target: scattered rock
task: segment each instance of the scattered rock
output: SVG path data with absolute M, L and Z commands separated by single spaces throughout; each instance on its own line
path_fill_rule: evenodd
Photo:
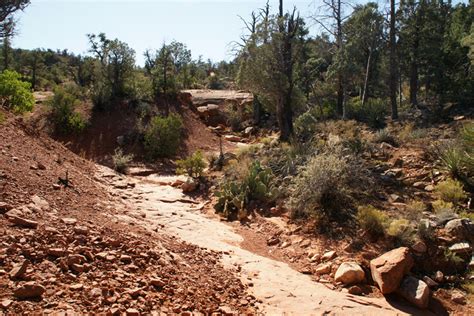
M 397 292 L 399 294 L 407 300 L 419 308 L 426 309 L 428 306 L 430 295 L 430 291 L 428 285 L 424 282 L 418 279 L 411 276 L 406 276 L 403 280 L 400 285 L 400 287 Z
M 416 242 L 410 247 L 416 252 L 419 253 L 425 253 L 427 251 L 427 247 L 425 243 L 423 241 L 420 240 Z
M 394 292 L 399 286 L 404 275 L 410 271 L 414 263 L 407 247 L 401 247 L 390 251 L 374 259 L 370 263 L 370 267 L 373 280 L 377 283 L 382 293 L 386 294 Z
M 437 271 L 434 276 L 434 280 L 439 283 L 442 283 L 444 280 L 444 275 L 441 271 Z
M 454 290 L 451 295 L 451 300 L 456 303 L 458 304 L 465 305 L 467 300 L 466 297 L 466 295 L 460 291 L 456 290 Z
M 331 263 L 327 263 L 319 266 L 315 269 L 315 271 L 318 275 L 322 275 L 330 273 L 331 271 L 332 266 Z
M 460 242 L 462 243 L 457 243 L 449 247 L 449 250 L 455 253 L 470 253 L 472 249 L 468 242 Z
M 79 283 L 78 283 L 71 285 L 69 288 L 74 291 L 82 290 L 84 288 L 83 284 Z
M 435 287 L 439 286 L 439 284 L 429 277 L 424 275 L 423 280 L 429 287 Z
M 0 302 L 0 306 L 5 309 L 8 309 L 11 305 L 13 302 L 13 301 L 9 299 L 5 299 Z
M 425 191 L 432 192 L 434 190 L 434 186 L 430 184 L 430 185 L 425 186 L 424 189 Z
M 464 219 L 454 219 L 447 222 L 444 228 L 446 233 L 450 236 L 454 238 L 459 241 L 466 240 L 472 240 L 474 235 L 474 224 L 468 219 L 462 218 Z
M 187 179 L 181 186 L 182 191 L 186 193 L 187 192 L 192 192 L 196 190 L 199 184 L 196 180 L 190 177 L 187 178 Z
M 26 219 L 21 217 L 15 216 L 10 216 L 8 217 L 9 221 L 18 226 L 35 229 L 38 227 L 38 222 L 36 221 Z
M 225 135 L 224 138 L 226 141 L 233 142 L 241 142 L 242 140 L 242 138 L 238 136 L 234 135 Z
M 45 288 L 41 285 L 38 284 L 34 281 L 29 282 L 25 283 L 16 289 L 13 293 L 16 298 L 21 299 L 32 299 L 41 297 L 45 292 Z
M 363 293 L 363 292 L 362 288 L 356 285 L 355 285 L 353 286 L 352 286 L 348 288 L 348 292 L 349 294 L 358 295 L 362 295 Z
M 136 309 L 132 308 L 130 308 L 126 310 L 126 315 L 129 316 L 140 316 L 140 312 Z
M 354 284 L 362 282 L 365 278 L 365 274 L 363 270 L 358 263 L 354 262 L 345 262 L 340 265 L 335 274 L 335 281 L 344 283 L 345 284 Z
M 61 221 L 67 225 L 75 225 L 77 223 L 77 219 L 73 218 L 64 218 L 60 219 L 63 220 Z
M 280 243 L 280 239 L 278 237 L 275 236 L 271 237 L 271 238 L 267 240 L 267 244 L 268 246 L 272 246 L 276 245 Z
M 11 270 L 9 274 L 11 279 L 16 279 L 23 278 L 21 277 L 25 274 L 30 263 L 30 261 L 28 260 L 23 260 L 23 262 L 14 266 L 12 270 Z
M 330 260 L 336 257 L 337 255 L 335 251 L 330 251 L 325 253 L 324 253 L 321 258 L 321 260 L 325 261 Z

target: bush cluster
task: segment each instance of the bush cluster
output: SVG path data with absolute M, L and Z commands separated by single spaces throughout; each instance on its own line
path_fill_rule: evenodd
M 116 148 L 113 156 L 112 157 L 114 169 L 115 170 L 120 173 L 126 174 L 127 173 L 129 168 L 129 164 L 133 159 L 133 155 L 129 154 L 124 154 L 122 149 L 120 148 Z
M 172 113 L 166 117 L 156 116 L 152 118 L 145 132 L 144 139 L 144 146 L 151 158 L 156 158 L 171 157 L 175 155 L 182 141 L 182 135 L 183 123 L 182 119 L 178 114 Z
M 16 113 L 22 113 L 31 111 L 34 107 L 35 101 L 34 97 L 31 91 L 31 85 L 29 82 L 25 82 L 21 80 L 21 75 L 14 71 L 6 70 L 0 73 L 0 105 Z
M 185 159 L 179 160 L 176 162 L 177 166 L 177 170 L 176 170 L 178 174 L 186 174 L 191 177 L 197 177 L 195 178 L 201 177 L 205 167 L 207 166 L 200 151 L 197 151 Z
M 385 100 L 379 99 L 370 99 L 366 101 L 364 105 L 362 105 L 362 101 L 358 98 L 353 98 L 347 103 L 346 108 L 346 114 L 347 118 L 367 123 L 370 127 L 375 128 L 383 128 L 385 125 L 385 118 L 388 113 L 388 104 Z
M 47 103 L 51 110 L 50 117 L 56 132 L 61 134 L 78 133 L 82 131 L 86 126 L 86 121 L 79 113 L 75 111 L 76 107 L 80 104 L 80 102 L 76 95 L 63 88 L 59 87 L 55 89 L 54 94 L 47 102 Z

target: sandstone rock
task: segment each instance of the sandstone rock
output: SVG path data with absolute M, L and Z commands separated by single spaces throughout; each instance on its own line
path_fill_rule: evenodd
M 9 299 L 5 299 L 0 302 L 0 306 L 5 309 L 8 309 L 11 305 L 13 302 L 13 301 Z
M 434 280 L 439 283 L 443 282 L 444 280 L 444 275 L 441 271 L 437 271 L 434 276 Z
M 330 260 L 336 257 L 337 255 L 335 251 L 330 251 L 325 253 L 324 253 L 321 258 L 321 260 L 325 261 Z
M 447 222 L 444 228 L 447 234 L 459 241 L 466 240 L 473 240 L 474 236 L 474 224 L 468 219 L 454 219 Z
M 150 282 L 151 285 L 157 287 L 163 287 L 167 284 L 161 279 L 157 278 L 153 279 L 151 279 Z
M 470 245 L 466 242 L 460 242 L 462 243 L 457 243 L 449 247 L 449 250 L 455 253 L 470 253 L 472 250 Z
M 77 226 L 75 227 L 74 228 L 74 232 L 79 235 L 87 235 L 89 231 L 89 229 L 87 227 L 83 226 Z
M 362 295 L 363 293 L 363 292 L 362 288 L 356 285 L 355 285 L 348 288 L 348 292 L 349 294 L 358 295 Z
M 331 271 L 332 266 L 331 263 L 328 263 L 321 265 L 316 268 L 315 271 L 317 274 L 322 275 L 330 273 Z
M 400 287 L 397 292 L 408 301 L 420 308 L 424 309 L 428 307 L 429 300 L 430 296 L 430 291 L 428 286 L 426 283 L 411 276 L 406 276 L 403 280 L 400 285 Z
M 412 258 L 409 253 L 409 249 L 405 247 L 401 247 L 390 251 L 372 260 L 370 263 L 371 272 L 373 280 L 377 283 L 382 293 L 386 294 L 394 292 L 399 286 L 404 275 L 410 271 L 414 263 Z
M 183 192 L 192 192 L 196 190 L 198 186 L 199 182 L 194 179 L 190 177 L 188 177 L 186 181 L 181 185 L 181 188 Z
M 335 281 L 344 283 L 345 284 L 353 284 L 362 282 L 365 278 L 365 274 L 363 270 L 360 265 L 355 262 L 345 262 L 340 265 L 335 274 Z
M 130 308 L 126 310 L 126 315 L 129 316 L 140 316 L 140 312 L 136 309 L 132 308 Z
M 420 253 L 425 253 L 427 251 L 427 247 L 425 243 L 424 242 L 420 240 L 420 241 L 415 242 L 411 247 L 415 252 Z
M 18 226 L 35 229 L 38 227 L 38 222 L 31 220 L 26 219 L 21 217 L 15 216 L 10 216 L 8 217 L 9 221 Z
M 429 287 L 437 287 L 439 284 L 429 277 L 424 275 L 423 280 Z
M 77 223 L 77 219 L 73 218 L 64 218 L 60 219 L 63 220 L 61 221 L 67 225 L 75 225 Z
M 434 186 L 430 184 L 430 185 L 425 186 L 424 190 L 430 192 L 432 192 L 434 190 Z
M 16 289 L 13 293 L 16 298 L 21 299 L 29 299 L 38 298 L 42 296 L 45 292 L 45 288 L 41 285 L 33 281 L 25 283 Z
M 3 202 L 0 202 L 0 214 L 6 213 L 8 211 L 12 209 L 11 205 L 7 203 Z
M 9 274 L 11 279 L 18 279 L 22 277 L 25 274 L 30 263 L 30 261 L 28 260 L 24 260 L 23 262 L 19 264 L 14 266 L 12 270 L 11 270 Z
M 121 255 L 120 260 L 121 261 L 125 263 L 130 263 L 132 262 L 132 258 L 130 256 L 126 255 Z
M 225 134 L 224 139 L 230 142 L 241 142 L 242 140 L 242 138 L 238 136 L 234 135 L 226 135 Z
M 78 283 L 71 285 L 69 288 L 74 291 L 82 290 L 84 288 L 83 284 L 79 283 Z
M 267 245 L 270 246 L 276 245 L 280 243 L 280 241 L 278 237 L 274 236 L 267 240 Z
M 34 204 L 39 208 L 44 211 L 45 211 L 49 210 L 50 206 L 48 202 L 44 199 L 36 195 L 33 195 L 31 199 Z
M 455 289 L 451 295 L 451 300 L 456 303 L 458 304 L 465 305 L 467 300 L 466 297 L 466 295 L 460 291 L 456 290 Z
M 47 250 L 48 255 L 50 255 L 54 257 L 61 257 L 65 255 L 66 251 L 64 249 L 60 248 L 51 248 Z

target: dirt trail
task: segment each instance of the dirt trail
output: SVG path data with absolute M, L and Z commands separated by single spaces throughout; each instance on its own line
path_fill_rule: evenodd
M 238 246 L 244 239 L 228 225 L 213 218 L 207 218 L 200 210 L 205 206 L 182 194 L 181 190 L 165 184 L 173 182 L 178 177 L 150 175 L 146 177 L 135 177 L 129 176 L 124 180 L 135 182 L 135 187 L 131 190 L 116 190 L 124 198 L 127 209 L 126 215 L 120 215 L 120 220 L 126 222 L 133 222 L 150 230 L 159 230 L 177 237 L 189 243 L 208 249 L 224 252 L 223 264 L 231 269 L 240 268 L 241 279 L 246 283 L 254 283 L 250 288 L 251 294 L 262 302 L 258 307 L 264 314 L 279 315 L 300 315 L 349 314 L 353 315 L 357 313 L 367 315 L 383 313 L 385 315 L 400 315 L 406 313 L 397 309 L 384 300 L 359 297 L 344 293 L 333 291 L 322 284 L 312 281 L 310 277 L 294 270 L 284 263 L 254 254 Z M 105 168 L 101 168 L 101 173 L 111 173 Z

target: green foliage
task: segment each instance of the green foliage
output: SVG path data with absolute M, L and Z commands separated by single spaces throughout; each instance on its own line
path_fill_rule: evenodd
M 129 164 L 133 159 L 133 155 L 129 154 L 124 154 L 122 149 L 120 148 L 116 148 L 112 157 L 114 169 L 115 170 L 120 173 L 126 174 L 127 173 L 129 168 Z
M 356 218 L 361 228 L 368 232 L 373 236 L 380 236 L 384 235 L 387 222 L 388 218 L 383 212 L 377 209 L 370 205 L 364 206 L 359 206 Z
M 5 121 L 6 120 L 5 116 L 1 111 L 0 114 L 0 125 L 2 125 Z
M 456 204 L 464 201 L 467 197 L 466 193 L 464 192 L 462 184 L 458 181 L 451 179 L 447 179 L 446 181 L 440 182 L 435 186 L 434 191 L 435 195 L 441 199 L 446 202 L 450 202 Z
M 346 114 L 347 118 L 356 120 L 367 123 L 370 127 L 375 128 L 381 128 L 385 126 L 385 118 L 388 113 L 388 103 L 381 99 L 370 99 L 363 105 L 361 100 L 358 98 L 352 98 L 346 106 Z
M 416 220 L 422 219 L 423 213 L 427 208 L 425 204 L 421 201 L 419 201 L 413 200 L 408 203 L 406 207 L 406 216 L 411 219 Z
M 241 180 L 228 180 L 221 184 L 219 191 L 216 192 L 217 202 L 214 207 L 217 212 L 229 219 L 236 217 L 240 212 L 244 211 L 250 201 L 256 201 L 267 202 L 272 200 L 274 196 L 273 190 L 271 189 L 273 176 L 270 169 L 262 167 L 260 162 L 256 161 L 251 164 L 245 177 Z
M 80 114 L 75 111 L 75 108 L 81 103 L 76 96 L 65 89 L 60 87 L 55 89 L 54 94 L 47 102 L 47 103 L 51 110 L 50 118 L 56 132 L 61 134 L 76 133 L 83 131 L 86 126 L 86 122 Z
M 454 252 L 449 249 L 445 249 L 443 254 L 444 256 L 444 260 L 449 263 L 455 266 L 456 266 L 463 263 L 464 262 L 463 258 L 458 255 L 458 254 Z
M 387 235 L 393 237 L 399 244 L 404 245 L 408 245 L 413 239 L 414 234 L 414 230 L 410 223 L 407 219 L 397 219 L 392 221 L 391 221 L 386 231 Z
M 192 177 L 201 177 L 206 164 L 200 151 L 196 151 L 190 156 L 185 159 L 176 161 L 177 167 L 176 173 L 180 174 L 186 174 Z
M 16 113 L 22 113 L 30 111 L 33 109 L 35 102 L 33 95 L 31 91 L 31 87 L 30 83 L 22 81 L 20 75 L 14 71 L 6 70 L 0 74 L 0 105 Z
M 395 138 L 387 128 L 385 128 L 377 131 L 374 136 L 374 142 L 379 143 L 385 142 L 386 143 L 394 145 L 397 145 L 397 142 Z
M 178 149 L 181 144 L 183 124 L 182 118 L 177 114 L 173 113 L 166 117 L 156 116 L 152 118 L 145 132 L 144 142 L 145 148 L 152 158 L 163 157 L 170 157 L 175 155 Z
M 350 196 L 351 182 L 356 180 L 351 177 L 351 172 L 349 163 L 344 159 L 332 153 L 322 153 L 310 159 L 294 180 L 293 185 L 290 202 L 291 209 L 293 210 L 293 216 L 309 215 L 321 218 L 341 218 L 345 215 L 343 210 L 349 206 Z
M 439 157 L 441 164 L 453 177 L 457 177 L 462 171 L 464 164 L 465 159 L 464 152 L 461 147 L 454 143 L 446 146 L 439 152 Z

